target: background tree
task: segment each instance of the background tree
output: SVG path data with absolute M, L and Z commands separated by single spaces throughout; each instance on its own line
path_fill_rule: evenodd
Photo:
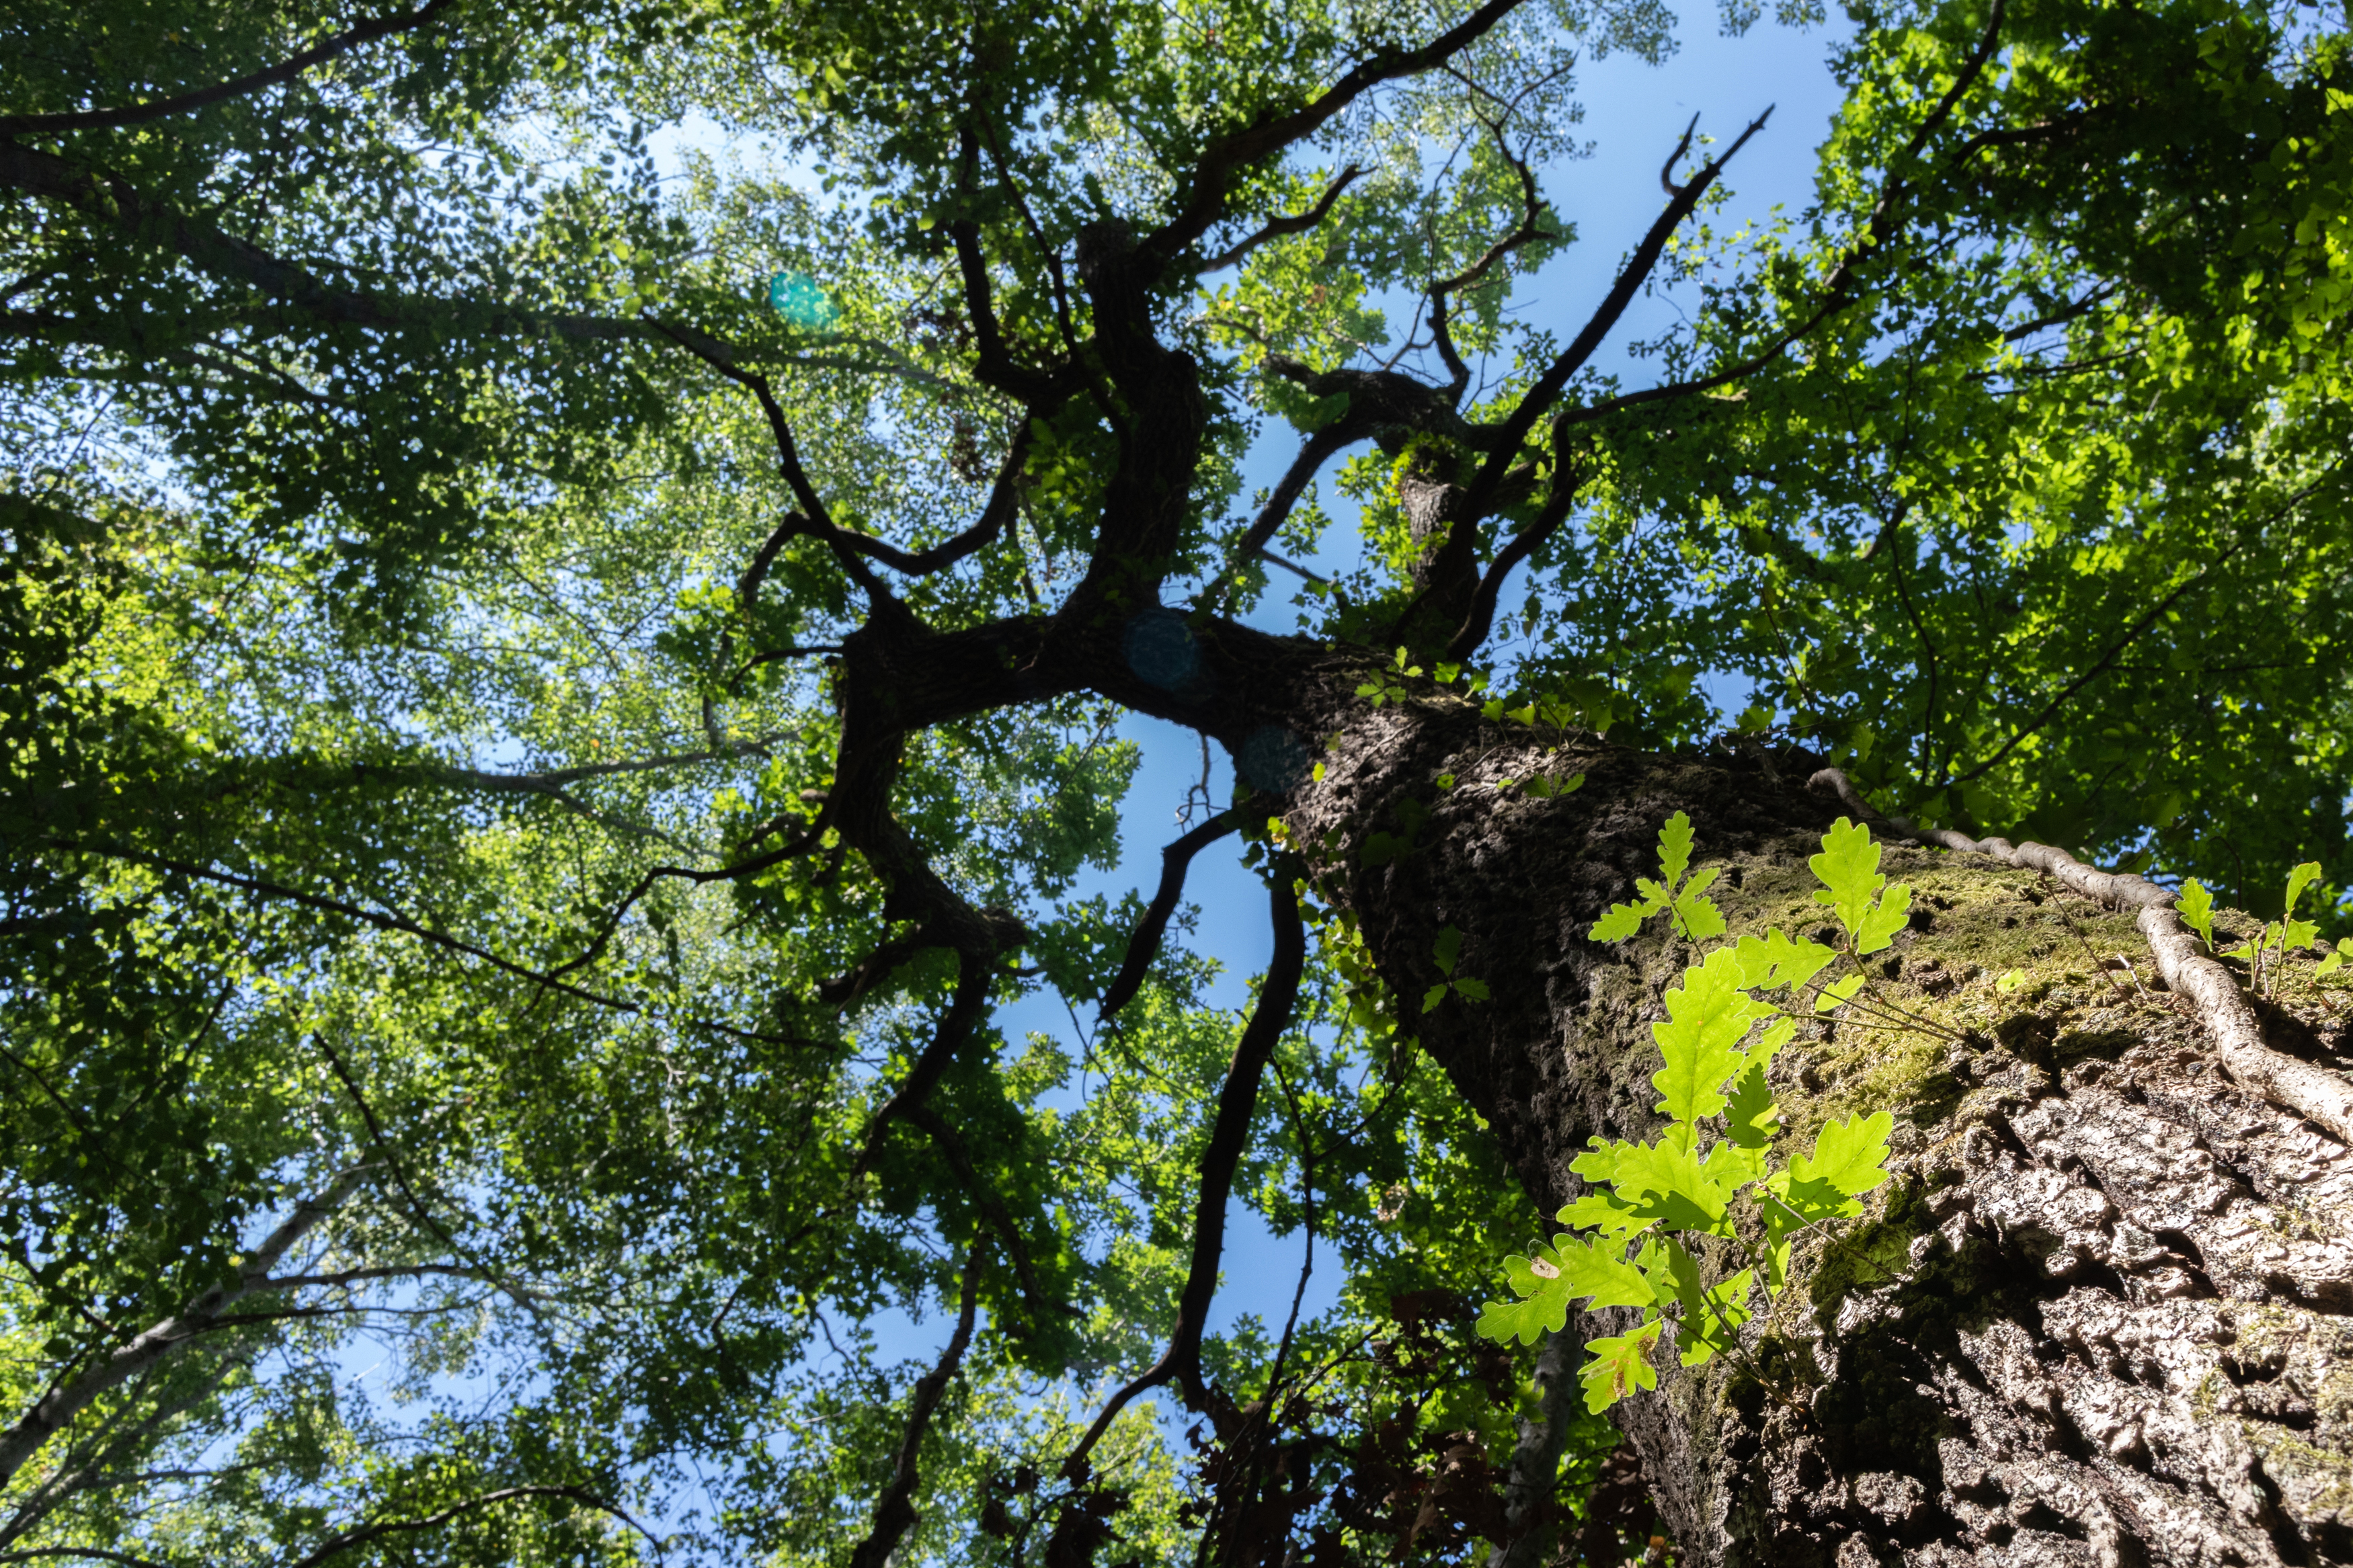
M 1923 914 L 1876 975 L 1905 1019 L 1810 1025 L 1774 1079 L 1793 1131 L 1874 1105 L 1897 1110 L 1898 1178 L 1859 1225 L 1811 1238 L 1744 1349 L 1620 1406 L 1641 1464 L 1573 1399 L 1579 1325 L 1516 1355 L 1469 1331 L 1527 1212 L 1577 1197 L 1587 1138 L 1651 1136 L 1650 1023 L 1688 952 L 1590 940 L 1681 808 L 1738 930 L 1808 918 L 1801 863 L 1841 804 L 1803 787 L 1822 763 L 1941 835 L 2003 827 L 2220 887 L 2261 915 L 2293 862 L 2344 884 L 2347 193 L 2353 82 L 2341 25 L 2296 7 L 2057 1 L 1857 7 L 1813 206 L 1765 231 L 1716 226 L 1727 171 L 1763 151 L 1763 118 L 1662 149 L 1661 210 L 1579 330 L 1556 337 L 1513 310 L 1572 233 L 1546 195 L 1581 50 L 1665 51 L 1667 16 L 1643 5 L 498 5 L 369 12 L 15 5 L 0 55 L 5 402 L 5 1237 L 0 1562 L 1295 1561 L 1617 1558 L 1651 1527 L 1686 1556 L 2302 1561 L 2348 1555 L 2339 1339 L 2347 1122 L 2315 971 L 2268 961 L 2273 1047 L 2144 993 L 2138 934 L 2001 857 L 1896 852 Z M 1233 758 L 1236 798 L 1177 840 L 1153 900 L 1070 896 L 1113 851 L 1127 711 L 1195 728 Z M 1178 941 L 1186 866 L 1235 836 L 1266 878 L 1274 957 L 1238 1020 Z M 1348 1282 L 1331 1312 L 1207 1333 L 1231 1200 L 1335 1255 Z M 646 131 L 692 115 L 779 140 L 783 162 L 654 181 Z M 1694 306 L 1626 381 L 1594 361 L 1643 289 L 1679 288 Z M 997 1010 L 1042 992 L 1088 1016 L 1082 1053 L 1002 1032 Z M 1323 483 L 1355 504 L 1356 566 L 1326 581 L 1288 563 L 1338 530 Z M 1251 440 L 1289 425 L 1295 457 L 1247 496 Z M 1700 674 L 1755 687 L 1725 731 Z M 923 1357 L 884 1353 L 890 1314 L 923 1321 Z

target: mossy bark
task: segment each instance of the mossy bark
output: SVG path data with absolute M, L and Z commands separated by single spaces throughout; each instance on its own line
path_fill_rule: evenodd
M 1883 868 L 1915 889 L 1915 922 L 1871 967 L 1883 1000 L 1926 1023 L 1868 1028 L 1859 1009 L 1806 1028 L 1774 1069 L 1789 1135 L 1806 1141 L 1824 1119 L 1882 1107 L 1896 1112 L 1894 1176 L 1859 1222 L 1800 1246 L 1792 1287 L 1746 1331 L 1745 1353 L 1692 1372 L 1674 1367 L 1618 1410 L 1686 1563 L 2313 1563 L 2353 1557 L 2353 1152 L 2241 1089 L 2211 1060 L 2197 1024 L 2156 984 L 2133 921 L 1985 857 L 1890 846 Z M 1547 1213 L 1580 1190 L 1569 1165 L 1591 1137 L 1655 1137 L 1652 1022 L 1693 951 L 1657 931 L 1607 948 L 1586 939 L 1592 921 L 1654 868 L 1660 824 L 1685 810 L 1735 935 L 1777 923 L 1796 935 L 1824 924 L 1805 862 L 1839 808 L 1804 789 L 1810 758 L 1661 758 L 1570 737 L 1557 748 L 1449 704 L 1356 711 L 1289 803 L 1286 826 L 1324 893 L 1355 913 L 1385 978 L 1411 1010 L 1442 979 L 1434 954 L 1443 927 L 1463 932 L 1456 972 L 1485 981 L 1492 1001 L 1449 998 L 1409 1026 L 1497 1132 L 1535 1205 Z M 2324 1056 L 2334 1036 L 2290 1016 L 2317 999 L 2296 982 L 2273 1043 Z M 1544 800 L 1500 781 L 1585 773 L 1575 793 Z M 1618 1332 L 1626 1313 L 1600 1313 L 1583 1326 Z

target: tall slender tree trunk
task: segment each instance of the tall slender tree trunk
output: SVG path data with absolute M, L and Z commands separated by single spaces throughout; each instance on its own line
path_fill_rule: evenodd
M 2353 1152 L 2296 1116 L 2242 1089 L 2216 1062 L 2198 1021 L 2158 984 L 2132 920 L 1984 856 L 1891 846 L 1884 869 L 1915 887 L 1915 926 L 1873 963 L 1890 998 L 1967 1034 L 1815 1023 L 1776 1062 L 1775 1081 L 1793 1129 L 1862 1108 L 1896 1112 L 1894 1179 L 1844 1233 L 1801 1246 L 1791 1287 L 1746 1330 L 1746 1355 L 1662 1374 L 1618 1409 L 1683 1558 L 1688 1563 L 2303 1563 L 2353 1558 Z M 1735 934 L 1776 923 L 1796 935 L 1822 924 L 1805 861 L 1840 806 L 1807 791 L 1805 758 L 1664 759 L 1572 739 L 1562 752 L 1441 700 L 1348 712 L 1285 816 L 1324 894 L 1349 910 L 1409 1015 L 1442 979 L 1434 953 L 1444 927 L 1462 931 L 1457 972 L 1486 982 L 1490 1002 L 1451 996 L 1408 1026 L 1500 1136 L 1532 1201 L 1531 1230 L 1581 1189 L 1569 1165 L 1591 1137 L 1655 1137 L 1652 1022 L 1692 950 L 1651 931 L 1611 948 L 1587 940 L 1590 923 L 1654 867 L 1660 824 L 1686 810 Z M 1586 782 L 1559 799 L 1495 785 L 1547 768 Z M 2323 1038 L 2277 1017 L 2273 1040 L 2325 1058 Z M 1622 1314 L 1602 1313 L 1571 1330 L 1620 1332 Z M 1994 981 L 2016 968 L 2029 982 L 2005 992 Z

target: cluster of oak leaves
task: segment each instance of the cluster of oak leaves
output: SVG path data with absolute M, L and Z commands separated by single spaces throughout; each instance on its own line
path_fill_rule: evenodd
M 1664 1065 L 1651 1079 L 1672 1125 L 1651 1143 L 1596 1140 L 1572 1167 L 1591 1187 L 1556 1216 L 1573 1231 L 1504 1263 L 1515 1300 L 1488 1303 L 1476 1325 L 1482 1337 L 1529 1343 L 1565 1326 L 1571 1302 L 1641 1310 L 1641 1321 L 1626 1334 L 1591 1339 L 1581 1375 L 1588 1409 L 1597 1414 L 1658 1380 L 1652 1359 L 1672 1323 L 1683 1365 L 1694 1367 L 1737 1347 L 1759 1280 L 1774 1295 L 1786 1284 L 1792 1241 L 1812 1226 L 1862 1214 L 1861 1196 L 1883 1184 L 1893 1116 L 1885 1110 L 1824 1123 L 1810 1153 L 1773 1160 L 1780 1117 L 1767 1075 L 1775 1054 L 1795 1036 L 1799 1020 L 1767 994 L 1827 1015 L 1851 1001 L 1868 981 L 1860 959 L 1888 946 L 1908 920 L 1911 889 L 1879 874 L 1881 851 L 1865 828 L 1841 816 L 1809 862 L 1841 932 L 1838 947 L 1791 938 L 1777 928 L 1724 943 L 1727 922 L 1705 891 L 1719 873 L 1711 868 L 1686 878 L 1694 837 L 1688 816 L 1678 811 L 1660 833 L 1661 879 L 1637 880 L 1638 902 L 1615 905 L 1590 931 L 1596 941 L 1625 941 L 1663 911 L 1672 931 L 1704 949 L 1664 998 L 1668 1018 L 1651 1026 Z M 1714 1237 L 1746 1266 L 1710 1287 L 1688 1237 Z M 1852 973 L 1808 991 L 1819 975 L 1843 958 Z M 1757 1222 L 1736 1225 L 1736 1202 L 1746 1194 Z M 1701 1124 L 1721 1115 L 1724 1135 L 1713 1137 Z

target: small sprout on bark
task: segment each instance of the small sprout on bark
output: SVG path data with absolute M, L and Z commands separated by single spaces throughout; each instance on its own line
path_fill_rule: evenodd
M 1581 1377 L 1588 1410 L 1598 1413 L 1658 1381 L 1655 1357 L 1670 1326 L 1683 1365 L 1702 1365 L 1720 1352 L 1739 1356 L 1738 1332 L 1752 1314 L 1757 1286 L 1776 1296 L 1788 1283 L 1791 1244 L 1810 1227 L 1862 1215 L 1861 1196 L 1884 1184 L 1893 1116 L 1885 1110 L 1823 1125 L 1810 1153 L 1792 1154 L 1776 1168 L 1772 1147 L 1783 1130 L 1767 1074 L 1776 1053 L 1794 1037 L 1798 1020 L 1759 994 L 1783 990 L 1794 1005 L 1809 983 L 1840 957 L 1886 946 L 1908 905 L 1908 892 L 1877 876 L 1878 851 L 1863 830 L 1841 818 L 1812 863 L 1847 939 L 1841 951 L 1770 929 L 1706 952 L 1664 996 L 1668 1019 L 1651 1026 L 1663 1064 L 1652 1079 L 1671 1126 L 1653 1143 L 1609 1142 L 1598 1137 L 1571 1167 L 1590 1187 L 1555 1216 L 1567 1230 L 1503 1264 L 1514 1300 L 1488 1302 L 1475 1327 L 1484 1338 L 1526 1344 L 1564 1327 L 1571 1304 L 1640 1309 L 1643 1320 L 1628 1334 L 1590 1340 Z M 1597 941 L 1630 938 L 1651 914 L 1672 910 L 1672 924 L 1697 942 L 1725 932 L 1723 916 L 1700 892 L 1715 877 L 1712 868 L 1684 881 L 1694 840 L 1688 817 L 1678 812 L 1660 832 L 1660 880 L 1641 879 L 1641 903 L 1617 905 L 1592 931 Z M 1711 1285 L 1685 1237 L 1713 1237 L 1745 1258 L 1748 1266 Z M 1864 984 L 1859 973 L 1814 994 L 1814 1011 L 1834 1010 Z M 1451 973 L 1456 952 L 1440 933 L 1440 968 Z M 1722 1138 L 1702 1128 L 1722 1116 Z

